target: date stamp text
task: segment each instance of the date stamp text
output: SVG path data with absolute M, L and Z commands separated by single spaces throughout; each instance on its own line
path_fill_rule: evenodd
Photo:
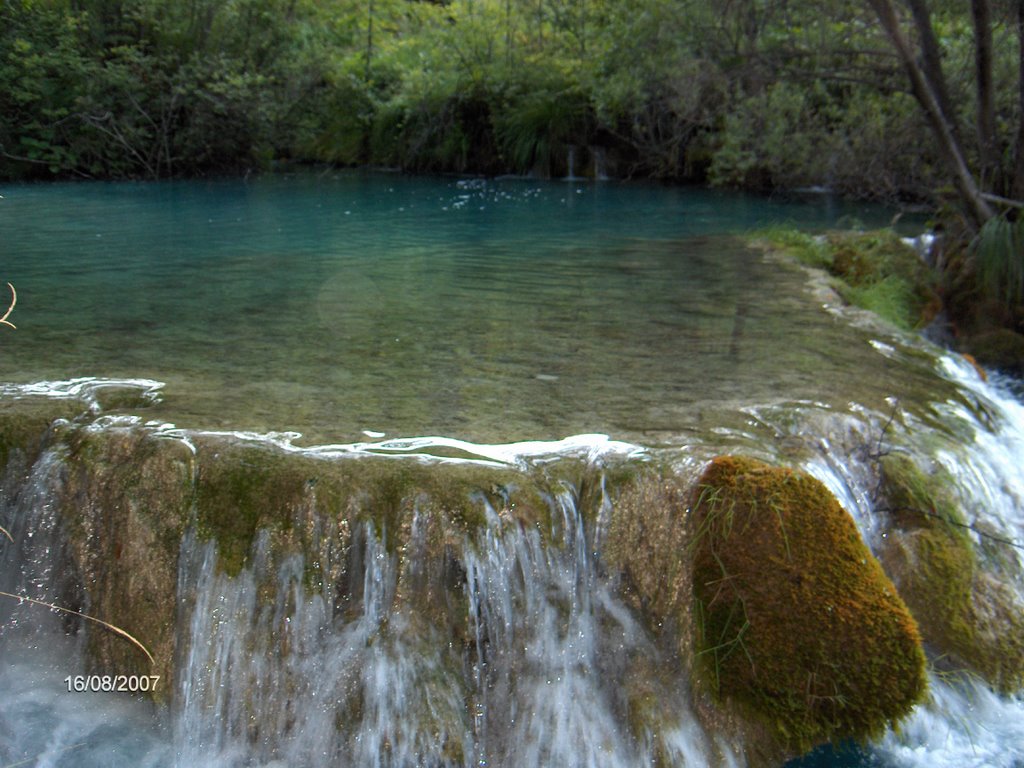
M 155 691 L 160 678 L 160 675 L 77 675 L 65 677 L 68 692 L 124 692 L 131 693 Z

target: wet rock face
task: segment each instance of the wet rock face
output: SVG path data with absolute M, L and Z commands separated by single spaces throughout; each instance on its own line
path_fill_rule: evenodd
M 925 690 L 925 659 L 916 624 L 879 565 L 863 543 L 851 518 L 819 482 L 807 475 L 744 458 L 727 456 L 714 459 L 699 482 L 693 516 L 693 575 L 698 659 L 707 683 L 727 708 L 732 706 L 767 725 L 772 740 L 786 750 L 801 751 L 816 743 L 850 738 L 861 739 L 880 733 L 888 724 L 906 715 Z
M 1024 686 L 1024 608 L 996 572 L 1000 563 L 994 558 L 981 558 L 971 537 L 975 535 L 1003 556 L 1012 542 L 974 530 L 966 523 L 951 476 L 941 471 L 926 472 L 905 454 L 890 454 L 880 460 L 880 487 L 891 528 L 878 554 L 919 624 L 924 641 L 941 668 L 951 671 L 969 670 L 1000 691 L 1010 694 Z
M 38 404 L 15 403 L 0 414 L 5 463 L 0 499 L 9 512 L 31 483 L 44 454 L 51 469 L 40 492 L 61 542 L 35 596 L 119 627 L 149 650 L 156 662 L 121 636 L 67 613 L 68 631 L 86 630 L 88 672 L 162 676 L 157 698 L 169 693 L 183 655 L 194 596 L 182 591 L 182 553 L 190 530 L 197 541 L 213 543 L 217 570 L 230 579 L 256 567 L 259 605 L 273 604 L 278 571 L 289 558 L 300 558 L 304 590 L 326 597 L 341 617 L 359 616 L 365 609 L 363 551 L 368 530 L 383 543 L 384 556 L 395 559 L 399 581 L 395 598 L 444 630 L 446 645 L 467 643 L 464 545 L 486 526 L 488 507 L 510 524 L 551 531 L 553 523 L 550 498 L 522 472 L 494 467 L 431 463 L 414 458 L 366 457 L 326 460 L 284 451 L 269 445 L 209 436 L 178 439 L 131 421 L 98 421 L 80 411 L 67 420 L 61 402 Z M 61 417 L 46 419 L 47 406 Z
M 477 753 L 500 754 L 516 740 L 507 713 L 532 712 L 517 728 L 544 733 L 568 706 L 581 725 L 597 716 L 622 762 L 677 764 L 691 740 L 720 757 L 742 751 L 750 764 L 766 763 L 826 740 L 870 737 L 906 713 L 924 691 L 924 658 L 916 626 L 847 515 L 823 486 L 806 475 L 735 457 L 719 457 L 702 474 L 635 462 L 601 467 L 569 457 L 528 470 L 393 457 L 319 458 L 253 442 L 206 435 L 180 439 L 135 423 L 55 422 L 34 442 L 26 438 L 9 450 L 27 478 L 33 455 L 52 457 L 47 492 L 63 536 L 59 558 L 70 606 L 127 630 L 154 654 L 154 664 L 123 638 L 88 625 L 87 666 L 96 673 L 160 674 L 167 684 L 156 693 L 198 723 L 230 715 L 232 727 L 208 733 L 276 750 L 271 732 L 291 733 L 328 691 L 340 703 L 335 726 L 320 723 L 326 751 L 358 743 L 384 711 L 372 665 L 409 674 L 408 707 L 421 714 L 391 713 L 408 727 L 401 745 L 392 726 L 375 732 L 398 753 L 437 758 L 437 765 L 467 765 Z M 213 669 L 242 681 L 235 690 L 184 679 Z M 4 489 L 25 483 L 8 470 Z M 310 707 L 294 711 L 305 690 Z
M 90 631 L 88 656 L 92 671 L 104 673 L 161 675 L 164 684 L 155 689 L 159 698 L 169 690 L 176 630 L 178 555 L 181 540 L 189 523 L 193 496 L 194 457 L 183 443 L 156 437 L 144 430 L 116 429 L 97 431 L 67 427 L 58 432 L 59 443 L 52 448 L 63 453 L 63 482 L 56 502 L 68 534 L 73 570 L 78 573 L 88 597 L 82 611 L 122 628 L 144 645 L 156 660 L 152 666 L 137 648 L 112 632 Z

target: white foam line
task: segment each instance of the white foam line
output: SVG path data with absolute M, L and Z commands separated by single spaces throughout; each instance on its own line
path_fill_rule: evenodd
M 329 458 L 352 454 L 375 455 L 416 456 L 428 461 L 475 463 L 496 466 L 521 466 L 527 460 L 539 461 L 567 456 L 583 456 L 590 462 L 609 455 L 632 457 L 645 455 L 645 449 L 637 445 L 615 440 L 604 434 L 580 434 L 553 441 L 527 441 L 503 444 L 479 444 L 442 436 L 427 436 L 302 447 L 293 444 L 302 434 L 294 431 L 261 433 L 248 431 L 188 430 L 178 428 L 172 423 L 149 422 L 145 425 L 152 429 L 155 436 L 180 440 L 195 454 L 194 438 L 203 436 L 228 437 L 243 441 L 272 445 L 282 450 L 323 458 Z M 16 397 L 41 396 L 62 399 L 82 399 L 94 412 L 98 407 L 95 393 L 102 389 L 112 387 L 134 387 L 140 389 L 142 397 L 155 400 L 165 384 L 155 380 L 139 378 L 114 379 L 93 377 L 81 377 L 67 380 L 41 381 L 28 384 L 0 384 L 0 396 Z M 93 429 L 136 426 L 143 422 L 135 416 L 106 416 L 89 426 Z M 431 449 L 455 449 L 468 455 L 462 457 L 440 456 L 429 453 Z
M 584 456 L 589 462 L 611 455 L 638 457 L 646 454 L 646 449 L 636 445 L 614 440 L 603 434 L 584 434 L 571 436 L 555 441 L 528 441 L 504 444 L 479 444 L 441 436 L 394 438 L 382 441 L 324 445 L 305 447 L 295 445 L 293 441 L 302 435 L 296 432 L 262 433 L 246 431 L 216 431 L 179 429 L 172 424 L 154 424 L 158 436 L 183 440 L 195 452 L 194 437 L 227 437 L 242 441 L 270 445 L 285 451 L 321 458 L 335 458 L 346 455 L 361 455 L 411 457 L 438 463 L 471 463 L 492 466 L 522 466 L 526 460 L 556 459 L 567 456 Z M 428 452 L 439 448 L 453 449 L 466 453 L 464 457 L 440 456 Z
M 136 378 L 117 379 L 93 377 L 81 377 L 67 380 L 47 380 L 24 384 L 0 384 L 0 396 L 16 398 L 34 396 L 50 397 L 58 399 L 82 399 L 91 407 L 96 406 L 96 392 L 102 389 L 113 387 L 132 387 L 140 389 L 142 397 L 152 400 L 158 399 L 160 390 L 166 385 L 162 382 L 150 379 Z

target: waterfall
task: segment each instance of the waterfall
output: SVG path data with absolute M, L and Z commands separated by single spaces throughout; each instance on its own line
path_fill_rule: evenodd
M 604 181 L 610 179 L 607 167 L 607 150 L 601 146 L 592 146 L 589 148 L 593 161 L 593 179 Z
M 567 171 L 566 180 L 571 181 L 580 180 L 576 173 L 577 146 L 573 145 L 569 145 L 567 148 Z
M 255 758 L 265 764 L 307 765 L 334 764 L 374 767 L 423 765 L 470 766 L 564 765 L 585 767 L 650 765 L 656 748 L 674 764 L 717 766 L 716 753 L 727 755 L 726 765 L 736 764 L 728 749 L 707 736 L 697 724 L 682 690 L 668 690 L 660 703 L 666 731 L 647 730 L 638 741 L 624 727 L 621 681 L 636 656 L 658 657 L 658 652 L 596 571 L 581 518 L 569 493 L 553 500 L 560 547 L 544 543 L 539 532 L 504 523 L 495 509 L 487 507 L 488 526 L 466 548 L 463 616 L 470 641 L 462 650 L 443 641 L 445 630 L 398 595 L 397 557 L 370 525 L 361 530 L 351 562 L 362 566 L 353 591 L 362 596 L 352 612 L 339 610 L 325 594 L 304 591 L 302 559 L 287 557 L 272 578 L 274 604 L 260 607 L 256 598 L 271 562 L 266 536 L 259 541 L 253 565 L 234 578 L 217 573 L 215 547 L 189 539 L 182 567 L 183 595 L 194 594 L 187 643 L 190 649 L 177 682 L 182 702 L 175 729 L 175 749 L 181 765 L 195 765 L 242 766 Z M 426 564 L 413 558 L 404 566 L 421 574 Z
M 111 693 L 68 693 L 66 677 L 85 674 L 85 634 L 79 631 L 84 620 L 26 602 L 19 602 L 5 597 L 0 601 L 0 764 L 94 768 L 170 765 L 169 751 L 160 734 L 161 725 L 149 704 Z M 0 523 L 12 536 L 0 546 L 0 590 L 87 612 L 89 595 L 82 587 L 80 575 L 66 569 L 69 541 L 55 502 L 66 468 L 61 450 L 48 450 L 39 457 L 29 471 L 16 460 L 9 463 L 0 486 Z M 28 474 L 22 484 L 20 474 Z
M 606 528 L 617 513 L 615 496 L 592 440 L 531 445 L 537 463 L 512 461 L 515 451 L 477 445 L 467 466 L 514 475 L 467 497 L 460 527 L 440 525 L 427 485 L 407 495 L 410 506 L 386 512 L 388 494 L 353 493 L 337 520 L 318 507 L 316 471 L 343 463 L 347 477 L 405 468 L 403 477 L 427 478 L 461 464 L 412 456 L 348 456 L 341 450 L 294 454 L 299 482 L 281 511 L 294 528 L 259 527 L 235 571 L 193 508 L 176 551 L 172 674 L 163 698 L 67 692 L 67 677 L 98 672 L 90 649 L 99 630 L 77 617 L 9 599 L 0 600 L 0 764 L 224 768 L 338 765 L 362 768 L 564 766 L 619 768 L 639 765 L 746 766 L 741 744 L 728 742 L 699 709 L 677 647 L 657 633 L 603 557 Z M 927 407 L 875 413 L 856 406 L 844 413 L 811 403 L 749 409 L 750 421 L 771 429 L 780 445 L 807 448 L 793 463 L 822 480 L 856 521 L 865 540 L 877 552 L 888 532 L 875 502 L 877 479 L 872 457 L 885 451 L 904 452 L 947 472 L 964 504 L 972 538 L 992 570 L 1024 605 L 1024 540 L 1024 408 L 953 355 L 935 363 L 954 394 Z M 92 510 L 119 478 L 117 463 L 103 464 L 101 482 L 83 485 L 78 442 L 50 433 L 36 456 L 10 453 L 0 487 L 0 523 L 12 536 L 0 542 L 0 589 L 87 613 L 96 608 L 80 547 L 113 533 L 94 528 L 88 514 L 77 522 L 66 514 L 68 500 Z M 900 726 L 866 749 L 879 766 L 1019 766 L 1024 758 L 1024 703 L 1019 696 L 998 695 L 974 678 L 931 672 L 929 697 Z M 192 456 L 213 450 L 230 467 L 252 461 L 256 452 L 230 454 L 228 438 L 100 421 L 82 429 L 94 440 L 121 429 L 116 457 L 130 446 L 148 456 L 152 471 L 164 446 Z M 538 507 L 528 514 L 509 501 L 516 488 L 535 482 L 531 467 L 553 467 L 578 455 L 594 474 L 585 501 L 581 483 L 558 479 L 553 469 L 535 489 Z M 776 449 L 755 430 L 749 434 L 763 453 Z M 643 460 L 620 450 L 624 463 Z M 129 506 L 135 496 L 114 497 Z
M 1006 573 L 999 583 L 1014 594 L 1018 606 L 1024 605 L 1024 440 L 1024 407 L 1001 387 L 982 382 L 974 368 L 957 356 L 945 355 L 938 360 L 939 372 L 958 386 L 963 396 L 933 405 L 942 428 L 937 429 L 908 414 L 903 414 L 904 431 L 928 435 L 923 451 L 952 478 L 965 509 L 977 550 L 998 549 L 1002 563 L 995 569 Z M 1018 768 L 1024 760 L 1024 702 L 1020 695 L 999 696 L 972 675 L 929 673 L 929 698 L 913 711 L 897 731 L 890 731 L 873 749 L 877 761 L 902 768 L 957 767 Z M 877 450 L 885 450 L 885 417 L 867 415 L 847 422 L 846 440 L 819 439 L 820 452 L 803 467 L 824 482 L 855 518 L 866 541 L 875 548 L 886 535 L 873 508 L 874 478 L 863 458 L 863 446 L 874 443 Z

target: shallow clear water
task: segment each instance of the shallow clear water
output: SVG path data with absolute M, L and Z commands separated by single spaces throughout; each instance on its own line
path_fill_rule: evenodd
M 438 434 L 485 442 L 559 438 L 580 432 L 600 432 L 644 442 L 672 439 L 706 422 L 708 409 L 788 399 L 878 402 L 893 390 L 886 360 L 868 345 L 868 336 L 807 302 L 802 271 L 766 261 L 731 234 L 783 221 L 823 227 L 842 219 L 885 224 L 889 212 L 819 200 L 797 203 L 653 185 L 403 178 L 380 174 L 336 173 L 238 180 L 149 184 L 68 184 L 0 187 L 0 278 L 18 289 L 17 332 L 3 333 L 0 381 L 21 382 L 89 376 L 150 378 L 167 383 L 162 402 L 149 416 L 192 428 L 298 431 L 310 442 L 351 441 L 364 429 L 396 436 Z M 871 370 L 871 376 L 849 377 L 849 370 Z

